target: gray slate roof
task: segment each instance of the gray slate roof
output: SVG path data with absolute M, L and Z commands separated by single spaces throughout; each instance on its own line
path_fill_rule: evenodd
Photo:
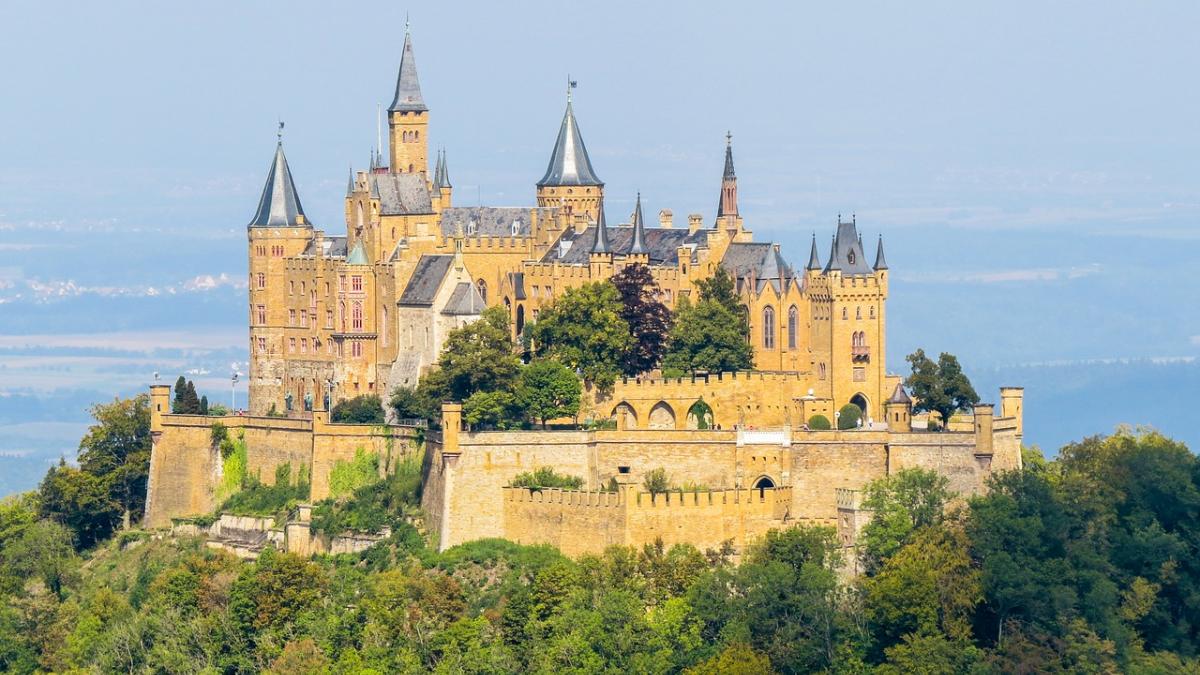
M 443 254 L 433 255 L 425 254 L 419 260 L 408 283 L 405 288 L 397 304 L 404 306 L 431 306 L 441 284 L 453 261 L 453 256 Z
M 372 196 L 380 200 L 381 215 L 433 214 L 433 210 L 430 193 L 423 174 L 415 173 L 394 174 L 390 173 L 374 173 L 369 175 Z
M 873 266 L 875 270 L 886 270 L 888 268 L 884 254 L 882 235 L 880 235 L 878 242 L 877 253 L 875 262 Z
M 640 191 L 637 196 L 636 204 L 633 216 L 633 226 L 634 230 L 629 251 L 630 254 L 642 254 L 646 252 L 644 229 L 644 219 L 640 196 Z
M 838 228 L 832 244 L 830 259 L 827 263 L 824 271 L 840 270 L 843 275 L 872 275 L 873 271 L 866 258 L 854 221 L 841 223 L 839 218 Z
M 328 258 L 345 258 L 347 254 L 347 239 L 345 236 L 339 237 L 333 237 L 327 236 L 322 239 L 320 256 Z M 311 239 L 302 255 L 305 256 L 315 257 L 318 255 L 316 239 Z
M 459 316 L 472 316 L 481 314 L 486 307 L 486 303 L 475 286 L 467 282 L 460 282 L 456 286 L 449 299 L 446 306 L 442 311 L 442 315 Z
M 725 192 L 724 186 L 726 181 L 732 180 L 736 180 L 732 155 L 731 142 L 731 138 L 727 133 L 727 144 L 725 156 L 725 163 L 723 173 L 722 187 L 719 196 L 717 216 L 736 215 L 734 212 L 726 213 Z
M 395 97 L 389 108 L 390 111 L 424 112 L 428 110 L 423 100 L 419 84 L 412 47 L 410 34 L 406 32 L 398 76 Z
M 674 267 L 678 264 L 678 247 L 683 246 L 696 246 L 706 243 L 706 235 L 702 229 L 691 235 L 686 229 L 670 228 L 645 228 L 644 234 L 650 265 Z M 559 262 L 565 264 L 588 264 L 596 235 L 596 226 L 592 226 L 577 234 L 573 229 L 568 229 L 542 259 L 543 262 Z M 619 255 L 627 253 L 631 247 L 634 228 L 626 225 L 607 228 L 610 250 Z
M 464 234 L 480 237 L 509 237 L 513 235 L 512 227 L 514 222 L 519 222 L 517 236 L 531 236 L 531 211 L 536 210 L 540 222 L 554 217 L 556 209 L 552 207 L 538 207 L 534 209 L 526 207 L 453 207 L 442 211 L 440 221 L 441 233 L 446 236 L 454 235 L 460 225 Z M 470 234 L 469 224 L 475 222 L 474 234 Z
M 283 142 L 279 141 L 270 167 L 257 210 L 247 227 L 297 227 L 297 217 L 305 215 L 282 147 Z
M 894 392 L 888 400 L 887 403 L 896 403 L 907 404 L 912 402 L 911 399 L 905 390 L 903 384 L 898 384 Z
M 805 269 L 816 271 L 821 269 L 817 247 L 815 233 L 812 239 L 809 261 Z
M 721 264 L 735 279 L 738 292 L 742 290 L 752 276 L 755 281 L 755 292 L 761 291 L 768 283 L 778 291 L 782 291 L 785 284 L 794 278 L 795 274 L 791 267 L 784 259 L 773 243 L 734 243 L 729 245 Z
M 602 181 L 596 176 L 575 119 L 571 103 L 569 99 L 567 106 L 545 175 L 538 183 L 538 187 L 547 186 L 594 186 L 603 185 Z

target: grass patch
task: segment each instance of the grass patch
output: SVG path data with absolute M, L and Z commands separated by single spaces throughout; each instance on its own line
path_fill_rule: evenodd
M 419 509 L 422 489 L 421 476 L 422 452 L 416 452 L 404 458 L 397 464 L 394 472 L 385 478 L 355 489 L 349 497 L 326 499 L 317 504 L 312 514 L 312 530 L 327 536 L 335 536 L 343 532 L 377 533 L 388 527 L 396 528 Z

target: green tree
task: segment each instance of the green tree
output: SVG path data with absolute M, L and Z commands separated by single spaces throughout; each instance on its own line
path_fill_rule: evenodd
M 748 336 L 748 326 L 745 322 L 746 316 L 742 305 L 737 296 L 735 281 L 732 275 L 723 267 L 717 267 L 716 271 L 709 277 L 695 282 L 697 288 L 700 301 L 710 301 L 715 302 L 725 308 L 733 315 L 742 320 L 740 324 L 741 332 L 744 336 Z
M 428 379 L 433 389 L 423 397 L 437 399 L 438 403 L 447 400 L 464 402 L 475 392 L 512 391 L 519 375 L 520 361 L 513 350 L 508 316 L 503 308 L 498 306 L 485 309 L 480 319 L 449 333 L 438 361 L 438 375 L 431 373 L 422 378 L 422 384 Z
M 649 471 L 645 474 L 643 483 L 646 490 L 653 495 L 667 493 L 671 488 L 671 483 L 668 474 L 664 468 L 660 467 Z
M 611 283 L 617 288 L 622 306 L 620 316 L 628 324 L 631 337 L 628 352 L 622 362 L 622 372 L 628 376 L 635 376 L 658 367 L 664 355 L 671 328 L 672 316 L 669 308 L 658 299 L 659 289 L 648 266 L 641 264 L 634 264 L 626 267 L 611 278 Z
M 937 526 L 922 528 L 911 541 L 888 559 L 874 576 L 864 578 L 862 583 L 865 614 L 874 636 L 877 649 L 885 650 L 900 643 L 906 634 L 944 635 L 957 642 L 969 642 L 972 636 L 971 620 L 976 606 L 982 599 L 980 572 L 975 568 L 969 553 L 969 542 L 962 530 Z
M 81 470 L 94 476 L 105 485 L 110 497 L 121 509 L 124 526 L 141 520 L 144 511 L 151 450 L 150 419 L 150 404 L 148 395 L 142 394 L 128 399 L 116 399 L 111 403 L 94 405 L 90 411 L 95 423 L 91 425 L 79 444 L 78 459 Z
M 209 402 L 206 395 L 203 396 L 201 396 L 199 404 L 199 414 L 204 415 L 209 415 Z
M 181 375 L 177 379 L 173 388 L 172 413 L 178 414 L 182 414 L 186 411 L 187 399 L 187 381 L 185 377 Z
M 668 350 L 662 361 L 663 372 L 681 375 L 698 371 L 719 372 L 729 372 L 750 369 L 753 364 L 753 353 L 738 315 L 716 300 L 702 299 L 694 305 L 684 295 L 678 302 L 673 326 L 671 330 Z
M 507 391 L 476 391 L 463 404 L 463 419 L 474 428 L 493 429 L 506 429 L 518 427 L 522 417 L 517 398 L 511 393 Z
M 857 404 L 849 403 L 840 408 L 837 420 L 839 430 L 846 430 L 855 429 L 862 418 L 862 410 Z
M 382 424 L 386 421 L 380 397 L 374 394 L 367 394 L 340 401 L 334 405 L 330 413 L 331 422 L 350 424 Z
M 532 335 L 537 355 L 550 357 L 580 373 L 582 377 L 602 390 L 609 390 L 622 370 L 622 360 L 628 352 L 632 343 L 629 324 L 622 318 L 623 305 L 616 287 L 607 282 L 595 282 L 568 290 L 551 305 L 544 308 L 538 321 L 533 325 Z
M 813 430 L 829 430 L 832 428 L 829 419 L 823 415 L 816 414 L 808 419 L 809 428 Z
M 579 378 L 567 367 L 556 361 L 548 359 L 537 359 L 521 370 L 518 399 L 526 414 L 545 428 L 547 420 L 565 417 L 572 417 L 578 414 L 582 390 Z
M 532 472 L 525 472 L 517 475 L 510 484 L 511 487 L 520 487 L 538 490 L 545 488 L 554 488 L 570 490 L 578 490 L 582 488 L 583 478 L 559 474 L 550 467 L 542 467 Z
M 78 550 L 85 550 L 108 538 L 120 523 L 122 511 L 121 505 L 112 499 L 107 481 L 96 474 L 67 466 L 63 461 L 58 466 L 50 468 L 39 487 L 39 516 L 57 521 L 72 531 Z
M 921 348 L 906 357 L 912 368 L 912 374 L 904 381 L 917 400 L 912 409 L 916 412 L 936 412 L 941 418 L 943 429 L 947 426 L 952 415 L 961 410 L 968 410 L 981 400 L 963 371 L 956 357 L 947 353 L 941 353 L 936 363 L 927 357 Z
M 16 539 L 7 543 L 0 551 L 0 558 L 3 562 L 5 576 L 19 586 L 29 579 L 37 579 L 43 582 L 50 591 L 62 598 L 67 585 L 75 579 L 81 563 L 72 546 L 73 533 L 61 524 L 50 520 L 41 520 L 29 524 Z M 15 592 L 19 588 L 9 588 L 9 592 Z
M 949 480 L 935 471 L 915 468 L 900 470 L 893 474 L 872 482 L 866 487 L 863 508 L 872 512 L 871 519 L 862 531 L 861 540 L 864 546 L 864 564 L 869 572 L 874 571 L 909 541 L 917 529 L 939 524 L 943 521 L 945 506 L 952 496 L 948 489 Z

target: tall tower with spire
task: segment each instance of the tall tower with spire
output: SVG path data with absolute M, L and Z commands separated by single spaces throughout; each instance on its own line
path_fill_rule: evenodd
M 419 83 L 410 33 L 407 24 L 394 98 L 388 109 L 390 152 L 390 172 L 395 173 L 427 173 L 428 144 L 427 139 L 429 111 L 423 99 Z
M 592 166 L 573 111 L 572 90 L 575 85 L 574 81 L 568 81 L 567 106 L 545 175 L 537 184 L 537 202 L 540 207 L 561 207 L 571 219 L 576 221 L 581 229 L 589 222 L 599 221 L 604 184 L 597 176 Z
M 287 297 L 284 292 L 287 282 L 287 258 L 300 255 L 307 247 L 314 234 L 312 226 L 306 217 L 282 145 L 282 122 L 279 137 L 257 208 L 247 226 L 249 249 L 249 273 L 250 359 L 249 374 L 250 402 L 253 414 L 266 414 L 269 403 L 282 397 L 280 378 L 284 370 L 283 357 L 287 318 Z
M 732 240 L 741 230 L 742 220 L 738 209 L 737 198 L 737 181 L 732 154 L 732 133 L 727 131 L 723 174 L 717 212 L 717 222 L 716 227 L 727 229 Z

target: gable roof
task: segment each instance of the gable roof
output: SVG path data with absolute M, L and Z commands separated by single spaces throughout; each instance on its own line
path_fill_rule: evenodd
M 778 292 L 782 292 L 785 284 L 795 277 L 794 271 L 773 243 L 766 242 L 752 243 L 731 243 L 721 261 L 721 266 L 727 270 L 735 280 L 738 292 L 752 277 L 755 282 L 755 291 L 759 293 L 768 283 Z
M 456 316 L 472 316 L 481 314 L 486 307 L 486 303 L 477 289 L 473 284 L 466 282 L 460 282 L 456 286 L 441 313 L 445 315 Z
M 373 173 L 368 175 L 371 186 L 371 196 L 380 199 L 380 210 L 382 215 L 433 214 L 431 196 L 423 174 L 415 173 Z
M 419 260 L 397 304 L 408 306 L 431 306 L 439 288 L 453 261 L 454 256 L 443 254 L 430 255 L 426 254 Z
M 690 234 L 686 229 L 668 228 L 644 228 L 643 234 L 650 265 L 674 267 L 679 263 L 678 249 L 682 246 L 690 247 L 694 253 L 696 247 L 707 243 L 707 236 L 702 229 Z M 542 258 L 542 262 L 559 262 L 565 264 L 588 264 L 596 236 L 596 226 L 590 226 L 578 234 L 572 229 L 567 230 Z M 631 248 L 634 230 L 630 225 L 607 227 L 609 250 L 621 255 Z
M 825 273 L 834 270 L 840 270 L 843 275 L 870 275 L 874 273 L 866 258 L 862 244 L 857 232 L 855 221 L 841 222 L 839 217 L 838 228 L 832 244 L 830 259 L 825 268 Z

